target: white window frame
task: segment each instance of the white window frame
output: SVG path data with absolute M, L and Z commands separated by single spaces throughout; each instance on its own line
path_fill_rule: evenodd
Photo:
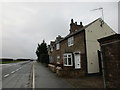
M 56 50 L 59 50 L 60 48 L 60 44 L 58 42 L 56 45 Z
M 51 47 L 51 53 L 53 51 L 53 47 Z
M 74 37 L 73 36 L 69 38 L 68 39 L 68 45 L 69 47 L 74 45 Z
M 63 60 L 64 66 L 73 66 L 73 62 L 72 53 L 68 53 L 63 55 L 63 59 L 64 61 Z M 67 64 L 70 63 L 68 61 L 69 55 L 71 59 L 71 65 Z M 66 61 L 67 63 L 66 65 L 65 63 L 65 58 L 68 60 Z
M 60 63 L 60 56 L 57 56 L 57 63 L 61 64 Z M 58 61 L 58 59 L 59 59 L 59 60 Z

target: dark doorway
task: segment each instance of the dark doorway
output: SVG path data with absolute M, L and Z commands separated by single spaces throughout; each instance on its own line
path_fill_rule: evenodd
M 101 55 L 101 51 L 98 50 L 98 55 L 99 67 L 99 72 L 101 76 L 102 74 L 102 68 Z

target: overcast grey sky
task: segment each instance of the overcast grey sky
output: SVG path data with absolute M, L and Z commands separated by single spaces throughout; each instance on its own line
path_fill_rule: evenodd
M 69 2 L 56 2 L 58 3 L 52 2 L 4 2 L 6 3 L 2 3 L 2 57 L 21 58 L 36 58 L 35 52 L 37 47 L 37 44 L 42 42 L 43 38 L 49 44 L 50 41 L 55 39 L 55 37 L 59 35 L 64 36 L 66 36 L 69 32 L 69 27 L 70 21 L 72 18 L 79 23 L 81 20 L 83 23 L 83 25 L 86 25 L 96 19 L 100 17 L 101 17 L 101 11 L 89 11 L 96 8 L 103 7 L 104 9 L 104 17 L 105 21 L 114 31 L 118 32 L 118 3 L 116 2 Z

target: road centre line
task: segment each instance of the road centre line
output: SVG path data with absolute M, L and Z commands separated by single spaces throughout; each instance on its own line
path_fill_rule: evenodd
M 16 71 L 20 70 L 18 69 L 14 70 Z
M 10 72 L 13 73 L 15 73 L 15 71 Z
M 12 75 L 14 73 L 21 69 L 23 68 L 21 67 L 17 69 L 16 70 L 11 72 Z M 11 74 L 7 74 L 3 76 L 5 77 L 4 78 L 9 76 Z
M 8 77 L 9 75 L 10 74 L 6 74 L 5 76 L 4 74 L 4 77 Z

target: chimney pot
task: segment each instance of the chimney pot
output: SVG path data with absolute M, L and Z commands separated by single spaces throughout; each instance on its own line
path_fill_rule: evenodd
M 71 23 L 74 23 L 73 19 L 71 19 Z
M 77 22 L 74 23 L 77 25 Z
M 82 22 L 80 22 L 80 25 L 82 25 Z

